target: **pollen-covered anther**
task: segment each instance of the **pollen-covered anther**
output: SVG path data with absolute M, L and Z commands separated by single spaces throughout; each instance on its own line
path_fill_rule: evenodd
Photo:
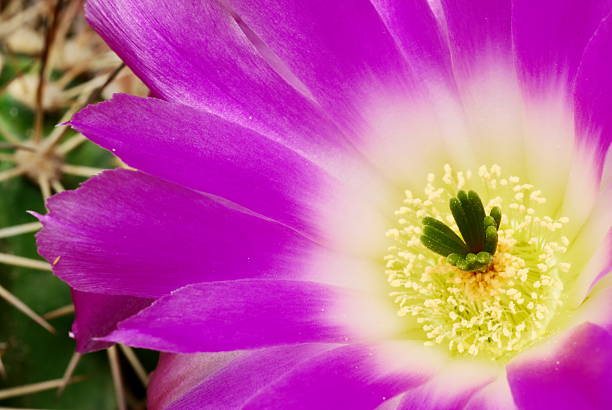
M 422 197 L 407 190 L 403 205 L 395 212 L 397 223 L 386 235 L 395 242 L 385 257 L 386 274 L 390 285 L 396 289 L 390 294 L 398 307 L 398 313 L 421 328 L 425 345 L 446 346 L 453 354 L 488 357 L 495 360 L 506 360 L 544 337 L 551 321 L 563 303 L 563 274 L 571 269 L 571 265 L 562 259 L 571 241 L 561 234 L 568 218 L 552 218 L 544 214 L 541 207 L 546 201 L 542 192 L 530 184 L 522 184 L 517 176 L 503 176 L 500 166 L 480 167 L 475 175 L 471 171 L 455 172 L 446 164 L 440 184 L 436 184 L 436 175 L 428 174 Z M 457 191 L 467 186 L 481 187 L 486 194 L 484 209 L 488 216 L 495 207 L 506 210 L 500 217 L 497 232 L 497 242 L 490 261 L 479 269 L 461 269 L 448 263 L 448 259 L 421 243 L 421 235 L 428 234 L 428 224 L 439 230 L 445 230 L 430 221 L 425 224 L 426 230 L 421 229 L 423 217 L 434 218 L 455 232 L 461 232 L 448 205 L 451 198 L 457 198 Z

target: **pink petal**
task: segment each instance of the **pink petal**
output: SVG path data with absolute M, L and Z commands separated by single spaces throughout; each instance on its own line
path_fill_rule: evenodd
M 595 167 L 600 174 L 604 167 L 604 161 L 612 139 L 612 118 L 609 113 L 612 106 L 612 79 L 609 74 L 609 68 L 612 64 L 612 18 L 608 15 L 590 39 L 583 55 L 576 79 L 575 92 L 576 132 L 579 142 L 586 148 L 587 152 L 592 153 L 595 159 Z
M 390 400 L 400 392 L 416 387 L 428 380 L 440 364 L 439 357 L 420 346 L 404 342 L 386 342 L 381 344 L 339 346 L 326 344 L 283 346 L 244 352 L 186 355 L 163 355 L 160 364 L 153 377 L 149 391 L 149 406 L 155 409 L 181 409 L 198 407 L 211 408 L 235 408 L 298 409 L 331 408 L 369 409 Z
M 163 3 L 152 0 L 131 1 L 125 0 L 89 0 L 86 9 L 88 21 L 128 65 L 152 90 L 157 97 L 201 108 L 225 119 L 264 134 L 312 157 L 328 162 L 348 148 L 343 135 L 312 101 L 298 92 L 270 67 L 247 37 L 236 21 L 218 1 L 181 2 Z
M 453 358 L 447 358 L 448 362 L 439 369 L 435 376 L 426 383 L 405 393 L 397 408 L 404 410 L 418 410 L 435 409 L 442 410 L 461 409 L 469 402 L 471 398 L 498 378 L 500 373 L 499 366 L 475 361 L 464 360 Z
M 112 151 L 132 166 L 157 177 L 165 179 L 186 187 L 218 195 L 238 203 L 256 212 L 317 236 L 316 227 L 312 226 L 315 215 L 312 208 L 327 200 L 323 191 L 327 187 L 330 192 L 331 179 L 318 167 L 295 152 L 261 135 L 215 116 L 183 105 L 171 103 L 156 99 L 146 99 L 124 95 L 115 95 L 113 100 L 86 108 L 73 118 L 71 125 L 97 143 Z
M 438 86 L 442 85 L 448 87 L 452 90 L 455 87 L 448 46 L 427 0 L 373 0 L 372 2 L 401 50 L 406 56 L 410 65 L 422 81 L 434 83 Z
M 48 261 L 55 262 L 53 272 L 77 290 L 101 294 L 134 296 L 144 298 L 155 298 L 187 284 L 215 280 L 224 280 L 251 277 L 280 277 L 295 278 L 305 275 L 301 269 L 318 246 L 284 226 L 261 218 L 224 201 L 133 171 L 115 170 L 90 179 L 80 189 L 55 195 L 48 203 L 50 213 L 42 217 L 43 229 L 37 236 L 39 251 Z
M 576 319 L 577 323 L 587 322 L 595 324 L 608 331 L 612 336 L 612 263 L 602 272 L 601 278 L 595 285 L 584 302 L 579 308 Z
M 559 409 L 603 409 L 612 408 L 612 338 L 612 334 L 595 325 L 586 323 L 566 333 L 557 343 L 553 340 L 542 346 L 535 352 L 519 356 L 508 365 L 508 378 L 515 402 L 519 408 L 528 410 L 548 408 Z
M 322 243 L 341 248 L 351 247 L 346 243 L 360 237 L 360 251 L 378 237 L 370 233 L 384 231 L 386 223 L 379 212 L 380 203 L 388 204 L 390 184 L 377 179 L 369 168 L 354 162 L 351 166 L 338 157 L 335 165 L 343 174 L 333 176 L 298 152 L 267 137 L 211 114 L 183 105 L 150 98 L 146 99 L 116 94 L 112 100 L 84 109 L 73 118 L 72 125 L 93 140 L 112 151 L 132 166 L 152 175 L 195 190 L 211 193 L 228 199 L 307 234 Z M 379 252 L 378 248 L 370 247 L 369 252 Z
M 513 410 L 517 409 L 514 399 L 511 392 L 505 372 L 493 382 L 487 385 L 473 395 L 465 406 L 465 410 Z
M 75 318 L 71 330 L 76 342 L 76 350 L 81 353 L 87 353 L 109 347 L 112 343 L 96 340 L 96 338 L 107 335 L 116 328 L 117 323 L 140 311 L 152 303 L 154 299 L 141 298 L 129 296 L 105 295 L 78 291 L 73 289 L 71 293 L 75 309 Z
M 182 355 L 162 354 L 159 365 L 155 371 L 149 386 L 148 406 L 153 409 L 223 408 L 227 409 L 238 408 L 252 395 L 305 361 L 334 347 L 336 345 L 318 344 L 282 346 L 247 351 Z
M 568 253 L 568 260 L 572 261 L 572 269 L 580 273 L 579 278 L 572 284 L 572 302 L 579 304 L 587 297 L 593 286 L 611 270 L 612 264 L 612 211 L 612 184 L 605 189 L 600 190 L 583 224 L 578 225 L 575 236 Z
M 276 280 L 247 279 L 243 280 L 211 282 L 188 285 L 161 298 L 148 308 L 120 323 L 115 331 L 103 340 L 162 351 L 183 353 L 248 349 L 284 344 L 323 342 L 350 342 L 359 337 L 352 328 L 351 316 L 363 316 L 368 314 L 367 310 L 345 310 L 346 300 L 367 299 L 370 294 L 312 282 Z M 377 334 L 372 336 L 380 338 L 390 335 Z
M 249 399 L 243 408 L 248 409 L 264 408 L 269 409 L 308 409 L 329 408 L 372 409 L 401 393 L 422 384 L 428 380 L 439 364 L 431 359 L 431 352 L 421 351 L 419 356 L 419 348 L 409 343 L 397 342 L 388 342 L 375 345 L 350 345 L 325 352 L 305 362 L 261 390 Z
M 440 0 L 448 28 L 449 42 L 455 73 L 461 81 L 479 73 L 482 65 L 492 61 L 499 65 L 504 65 L 510 60 L 512 48 L 511 37 L 511 0 Z
M 558 1 L 554 0 L 512 0 L 512 33 L 519 71 L 523 80 L 532 90 L 553 85 L 563 87 L 570 90 L 587 44 L 604 17 L 611 11 L 612 2 L 608 0 L 587 1 L 575 0 Z
M 305 1 L 295 0 L 266 1 L 260 0 L 232 0 L 227 3 L 246 24 L 310 91 L 320 106 L 356 140 L 363 140 L 370 126 L 371 118 L 367 111 L 373 97 L 410 97 L 415 88 L 412 74 L 392 37 L 372 4 L 366 0 L 357 0 L 349 2 L 318 0 Z M 392 106 L 391 101 L 387 101 L 387 106 Z

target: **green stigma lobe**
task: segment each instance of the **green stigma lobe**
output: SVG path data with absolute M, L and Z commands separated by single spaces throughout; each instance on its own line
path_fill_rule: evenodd
M 494 255 L 496 251 L 498 239 L 497 229 L 493 226 L 487 226 L 485 233 L 485 237 L 484 252 L 491 254 L 489 255 Z
M 442 222 L 430 217 L 426 217 L 423 221 L 423 234 L 420 241 L 427 247 L 437 253 L 443 256 L 447 256 L 452 253 L 456 253 L 463 254 L 467 253 L 467 247 L 461 238 L 451 229 Z
M 475 191 L 466 192 L 460 189 L 456 197 L 450 198 L 449 205 L 451 212 L 463 239 L 458 236 L 450 227 L 435 218 L 427 217 L 423 218 L 423 234 L 420 239 L 424 246 L 436 253 L 446 257 L 448 263 L 462 270 L 471 271 L 485 269 L 492 261 L 492 257 L 496 251 L 498 239 L 498 230 L 501 220 L 501 211 L 499 207 L 493 207 L 490 215 L 486 215 L 481 199 Z
M 501 209 L 498 207 L 496 206 L 491 209 L 490 216 L 495 220 L 496 224 L 496 229 L 500 229 L 499 228 L 501 221 Z

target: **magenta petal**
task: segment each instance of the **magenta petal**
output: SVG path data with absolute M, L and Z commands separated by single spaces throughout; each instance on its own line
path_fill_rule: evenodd
M 604 255 L 608 255 L 599 271 L 591 282 L 589 286 L 589 291 L 607 276 L 612 274 L 612 229 L 610 229 L 601 244 L 602 251 Z M 612 309 L 610 309 L 610 310 L 612 314 Z
M 530 355 L 525 358 L 519 357 L 508 365 L 508 378 L 515 401 L 519 408 L 528 410 L 548 408 L 555 409 L 607 409 L 612 408 L 612 341 L 612 335 L 598 326 L 586 323 L 572 330 L 562 342 L 561 346 L 553 351 L 541 351 L 541 357 Z
M 372 1 L 393 37 L 407 57 L 410 65 L 418 74 L 420 79 L 429 82 L 436 82 L 454 88 L 454 83 L 449 50 L 439 26 L 427 1 L 428 0 L 374 0 Z
M 464 410 L 516 410 L 517 408 L 512 395 L 505 372 L 504 372 L 493 382 L 487 385 L 473 395 L 470 399 L 468 403 L 464 406 Z
M 153 410 L 164 409 L 187 394 L 201 383 L 225 367 L 228 363 L 244 354 L 244 351 L 233 351 L 229 352 L 188 354 L 181 354 L 161 353 L 156 369 L 151 375 L 147 392 L 147 407 Z
M 474 73 L 474 64 L 488 63 L 487 59 L 510 57 L 512 49 L 511 32 L 511 0 L 440 0 L 443 8 L 448 30 L 450 47 L 455 71 L 461 78 L 465 78 Z M 505 63 L 503 60 L 495 63 Z
M 81 353 L 86 353 L 103 349 L 109 347 L 112 343 L 99 341 L 94 339 L 108 334 L 116 328 L 117 323 L 140 311 L 152 303 L 153 299 L 140 298 L 131 296 L 124 296 L 106 295 L 83 292 L 72 290 L 72 297 L 75 308 L 75 318 L 72 327 L 72 333 L 76 341 L 76 350 Z
M 80 291 L 114 295 L 127 295 L 148 298 L 158 297 L 187 284 L 215 280 L 225 280 L 248 277 L 299 277 L 301 268 L 316 245 L 288 228 L 253 215 L 233 205 L 138 172 L 123 170 L 105 172 L 89 180 L 76 191 L 64 192 L 53 197 L 48 202 L 49 214 L 42 217 L 43 229 L 37 236 L 39 251 L 53 266 L 55 274 Z
M 487 387 L 499 377 L 500 369 L 496 364 L 492 366 L 483 361 L 477 361 L 463 360 L 459 358 L 450 358 L 440 370 L 427 383 L 405 392 L 397 409 L 408 410 L 416 410 L 435 409 L 440 410 L 463 409 L 473 396 L 480 392 L 483 388 Z
M 316 213 L 312 208 L 323 206 L 328 198 L 324 191 L 330 192 L 332 183 L 329 177 L 318 167 L 295 152 L 259 134 L 210 114 L 182 105 L 155 99 L 141 98 L 118 94 L 110 101 L 86 108 L 73 118 L 71 125 L 97 143 L 112 151 L 133 167 L 160 178 L 165 179 L 186 187 L 225 197 L 254 211 L 316 236 Z
M 87 20 L 140 78 L 152 89 L 155 96 L 165 99 L 205 109 L 226 119 L 283 141 L 292 147 L 312 156 L 333 158 L 339 155 L 342 147 L 346 149 L 346 143 L 342 135 L 314 103 L 287 84 L 268 64 L 249 41 L 235 20 L 218 1 L 173 2 L 163 3 L 153 0 L 128 1 L 124 0 L 88 0 L 87 5 Z
M 405 410 L 425 410 L 433 408 L 440 410 L 445 410 L 462 409 L 474 394 L 478 392 L 484 386 L 476 386 L 456 394 L 452 394 L 441 391 L 432 391 L 426 386 L 411 390 L 403 395 L 403 398 L 399 404 L 398 409 Z
M 587 1 L 579 0 L 514 0 L 512 10 L 512 31 L 519 72 L 529 86 L 550 86 L 552 81 L 567 81 L 569 90 L 581 60 L 585 47 L 604 17 L 611 11 L 612 1 L 608 0 Z
M 580 320 L 595 324 L 606 330 L 612 335 L 612 263 L 609 262 L 606 270 L 602 272 L 601 276 L 590 292 L 587 298 L 581 307 L 580 314 Z
M 148 406 L 152 409 L 175 409 L 216 408 L 230 409 L 239 408 L 253 395 L 304 361 L 333 347 L 325 344 L 307 344 L 301 345 L 281 346 L 242 352 L 196 354 L 188 355 L 175 355 L 163 354 L 149 386 L 149 395 Z
M 310 282 L 297 281 L 245 279 L 233 281 L 210 282 L 189 285 L 161 298 L 148 308 L 120 323 L 116 331 L 107 336 L 104 340 L 157 350 L 182 353 L 222 351 L 253 348 L 284 344 L 320 342 L 349 342 L 352 338 L 345 312 L 342 308 L 345 299 L 364 297 L 369 295 L 341 288 Z
M 403 358 L 415 352 L 401 351 L 402 343 L 390 343 L 375 345 L 352 345 L 341 347 L 325 352 L 306 361 L 253 396 L 242 408 L 247 409 L 372 409 L 399 394 L 424 383 L 430 378 L 434 369 L 407 363 Z M 394 357 L 385 357 L 381 351 L 391 347 Z
M 354 135 L 363 136 L 364 129 L 372 119 L 365 111 L 372 97 L 382 97 L 386 94 L 402 95 L 403 100 L 413 92 L 412 74 L 396 44 L 376 10 L 368 0 L 339 1 L 317 0 L 278 0 L 273 2 L 262 0 L 231 0 L 227 2 L 241 18 L 308 88 L 316 100 L 331 117 Z
M 595 277 L 591 284 L 591 288 L 596 285 L 602 280 L 607 277 L 607 276 L 612 274 L 612 260 L 609 260 L 607 265 L 600 271 L 598 273 Z M 612 254 L 612 245 L 608 245 L 607 248 L 609 253 Z
M 612 117 L 610 113 L 612 106 L 612 76 L 610 76 L 610 68 L 612 64 L 612 17 L 608 16 L 601 24 L 589 42 L 584 52 L 576 79 L 575 91 L 576 131 L 580 141 L 588 147 L 595 154 L 597 169 L 601 172 L 604 167 L 604 161 L 612 139 Z

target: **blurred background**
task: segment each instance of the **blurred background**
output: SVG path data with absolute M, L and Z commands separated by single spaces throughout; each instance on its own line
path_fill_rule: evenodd
M 45 213 L 45 199 L 58 192 L 76 188 L 82 181 L 104 169 L 126 166 L 119 160 L 67 127 L 56 127 L 85 105 L 107 99 L 117 92 L 145 96 L 147 89 L 88 26 L 83 17 L 83 0 L 0 0 L 0 409 L 145 409 L 145 385 L 157 359 L 156 353 L 119 346 L 103 351 L 80 356 L 74 353 L 74 342 L 68 335 L 74 312 L 68 287 L 51 273 L 51 266 L 37 254 L 34 236 L 40 226 L 27 210 Z

